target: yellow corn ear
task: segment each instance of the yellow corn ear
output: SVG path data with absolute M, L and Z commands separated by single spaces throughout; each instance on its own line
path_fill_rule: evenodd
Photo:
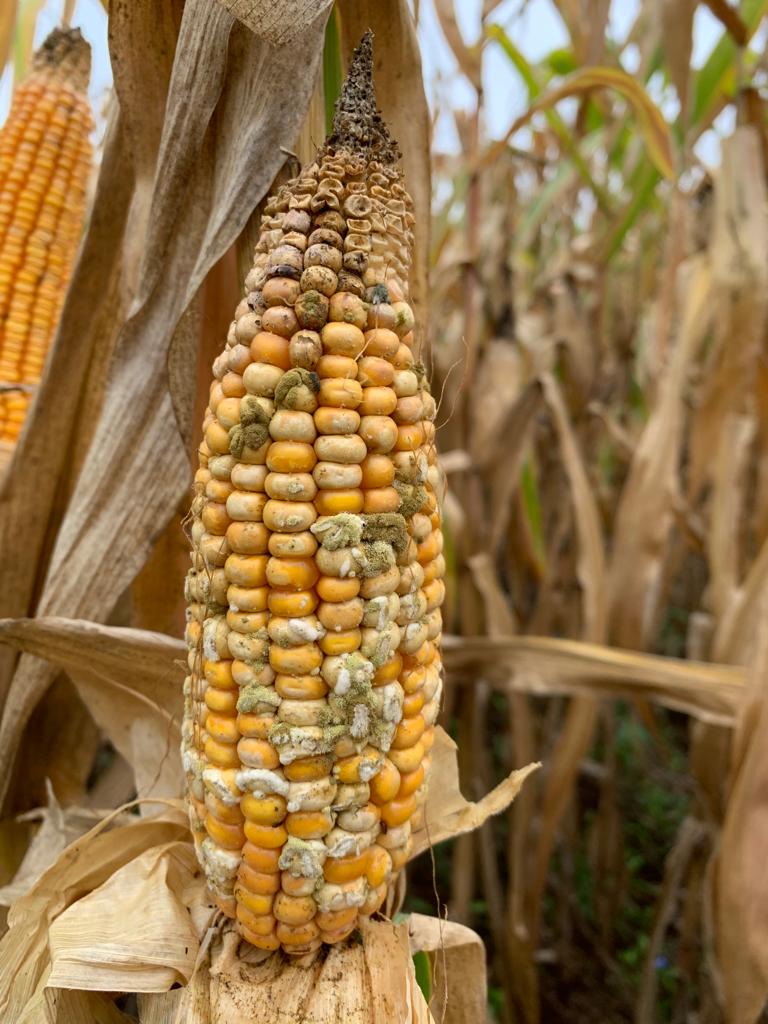
M 444 565 L 437 494 L 440 482 L 434 447 L 435 403 L 414 353 L 414 318 L 406 299 L 415 217 L 397 165 L 399 154 L 374 103 L 369 34 L 357 50 L 337 109 L 333 133 L 314 162 L 267 201 L 254 261 L 223 352 L 215 361 L 192 510 L 192 568 L 187 579 L 189 656 L 182 746 L 193 835 L 212 898 L 254 946 L 300 955 L 347 938 L 362 917 L 376 913 L 409 856 L 412 830 L 421 820 L 443 677 L 439 652 Z
M 93 125 L 86 92 L 90 69 L 90 49 L 78 30 L 55 29 L 34 56 L 31 74 L 16 90 L 9 116 L 0 133 L 0 442 L 7 450 L 18 436 L 55 331 L 82 228 L 87 180 L 93 156 L 89 136 Z

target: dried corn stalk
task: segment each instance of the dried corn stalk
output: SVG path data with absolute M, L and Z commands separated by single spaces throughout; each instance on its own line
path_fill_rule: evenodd
M 347 938 L 362 917 L 376 913 L 409 855 L 411 831 L 421 818 L 442 683 L 439 650 L 444 564 L 436 494 L 439 484 L 434 445 L 434 403 L 413 353 L 414 321 L 406 297 L 414 217 L 397 162 L 399 153 L 373 101 L 370 33 L 356 51 L 336 113 L 333 133 L 311 166 L 268 201 L 254 260 L 224 351 L 215 362 L 193 506 L 193 566 L 187 580 L 189 650 L 183 749 L 194 838 L 212 896 L 252 945 L 300 954 Z
M 34 57 L 32 73 L 15 93 L 9 117 L 0 134 L 0 445 L 13 445 L 20 432 L 34 388 L 40 378 L 50 343 L 54 335 L 82 228 L 87 180 L 93 152 L 88 138 L 93 125 L 86 92 L 90 69 L 90 49 L 78 30 L 56 29 L 50 34 Z

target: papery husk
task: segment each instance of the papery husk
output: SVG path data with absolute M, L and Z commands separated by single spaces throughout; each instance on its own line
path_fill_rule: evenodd
M 105 819 L 84 836 L 68 847 L 52 867 L 48 869 L 30 891 L 13 905 L 8 916 L 8 931 L 0 943 L 0 1020 L 7 1024 L 44 1019 L 33 1015 L 35 1005 L 43 1006 L 42 999 L 51 965 L 48 938 L 49 927 L 67 908 L 111 879 L 116 872 L 151 847 L 184 839 L 189 835 L 186 818 L 181 811 L 168 808 L 160 817 L 110 829 L 114 817 Z M 127 916 L 136 908 L 124 907 Z M 28 1007 L 30 1016 L 25 1018 Z
M 433 1019 L 415 979 L 406 924 L 366 920 L 361 922 L 360 937 L 323 950 L 307 965 L 278 953 L 265 957 L 243 942 L 238 948 L 235 933 L 226 931 L 212 942 L 210 962 L 202 964 L 188 987 L 166 993 L 139 997 L 140 1024 L 285 1024 L 332 1024 L 433 1024 Z
M 485 949 L 480 937 L 464 924 L 413 913 L 408 919 L 411 953 L 424 952 L 429 956 L 432 990 L 430 1008 L 434 1019 L 442 1024 L 465 1024 L 485 1019 L 487 999 Z
M 49 1019 L 42 1015 L 51 991 L 156 993 L 140 999 L 141 1021 L 155 1023 L 248 1024 L 302 1020 L 306 1024 L 340 1021 L 362 1024 L 430 1024 L 432 1018 L 414 976 L 408 925 L 379 921 L 362 922 L 359 937 L 321 952 L 310 964 L 277 953 L 265 957 L 244 943 L 238 948 L 239 938 L 209 903 L 180 806 L 173 804 L 160 816 L 108 829 L 109 818 L 74 843 L 10 911 L 10 932 L 0 944 L 0 1012 L 8 1023 Z M 430 846 L 480 826 L 489 817 L 506 809 L 535 765 L 514 773 L 477 803 L 465 801 L 459 790 L 455 743 L 438 727 L 434 749 L 434 776 L 441 784 L 432 787 L 425 808 L 425 825 L 414 834 L 414 857 Z M 450 947 L 472 947 L 458 962 L 476 963 L 483 944 L 464 933 L 432 931 L 431 948 L 424 937 L 428 927 L 421 923 L 418 949 L 430 948 L 445 971 Z M 437 990 L 438 1006 L 444 1007 L 445 979 Z M 473 980 L 473 1005 L 478 1002 L 477 977 Z M 455 1019 L 481 1022 L 474 1016 Z M 178 982 L 185 988 L 168 991 Z

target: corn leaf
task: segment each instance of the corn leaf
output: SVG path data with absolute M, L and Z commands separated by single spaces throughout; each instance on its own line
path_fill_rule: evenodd
M 738 55 L 738 46 L 730 32 L 726 30 L 695 77 L 691 113 L 691 123 L 695 126 L 708 120 L 709 111 L 725 89 L 727 79 L 732 75 Z M 751 39 L 768 11 L 768 0 L 742 0 L 739 9 L 739 15 L 746 28 L 746 43 Z
M 506 134 L 505 141 L 510 138 L 538 112 L 547 110 L 562 99 L 573 96 L 587 94 L 597 89 L 610 89 L 619 93 L 631 104 L 638 122 L 650 158 L 660 173 L 670 180 L 675 177 L 674 156 L 670 130 L 663 116 L 639 82 L 622 70 L 608 67 L 589 67 L 577 71 L 556 87 L 539 96 L 522 116 L 515 121 Z
M 325 128 L 327 134 L 331 132 L 336 102 L 341 90 L 343 70 L 340 42 L 339 10 L 334 6 L 326 24 L 323 54 L 323 91 L 325 111 Z

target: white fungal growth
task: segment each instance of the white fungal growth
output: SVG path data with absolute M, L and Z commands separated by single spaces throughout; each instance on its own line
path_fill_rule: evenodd
M 342 810 L 347 808 L 364 806 L 370 800 L 370 786 L 366 783 L 353 783 L 349 784 L 339 784 L 336 791 L 335 797 L 331 805 L 333 810 Z
M 218 846 L 208 837 L 202 841 L 200 849 L 201 861 L 209 884 L 221 888 L 225 888 L 227 882 L 232 880 L 236 875 L 241 861 L 240 852 L 225 850 Z
M 355 739 L 362 739 L 368 735 L 370 728 L 370 712 L 368 707 L 364 704 L 356 704 L 353 711 L 352 720 L 350 727 L 350 734 Z
M 325 631 L 319 624 L 316 626 L 305 618 L 292 618 L 288 620 L 288 627 L 302 641 L 309 643 L 316 641 L 325 635 Z
M 328 849 L 321 840 L 302 840 L 290 835 L 280 854 L 279 863 L 280 869 L 288 871 L 293 877 L 321 878 L 323 874 L 323 865 L 328 854 Z
M 364 903 L 367 895 L 367 883 L 365 877 L 361 877 L 343 885 L 328 883 L 321 886 L 316 893 L 316 899 L 319 910 L 324 913 L 341 910 L 350 907 L 359 907 Z
M 199 778 L 202 774 L 204 762 L 199 753 L 193 748 L 188 747 L 182 751 L 182 763 L 185 773 Z
M 404 692 L 402 686 L 396 682 L 391 682 L 378 689 L 377 696 L 381 701 L 381 714 L 384 721 L 396 724 L 402 719 L 402 707 L 404 696 Z
M 342 696 L 350 691 L 352 679 L 351 674 L 346 667 L 340 670 L 337 677 L 336 685 L 334 691 L 337 695 Z
M 205 620 L 203 627 L 203 650 L 204 658 L 209 661 L 216 662 L 220 660 L 217 645 L 217 632 L 219 624 L 219 617 L 215 616 Z
M 287 805 L 288 812 L 322 810 L 332 805 L 336 796 L 337 784 L 332 777 L 327 776 L 321 779 L 304 782 L 290 782 Z
M 269 794 L 278 794 L 284 797 L 288 796 L 290 784 L 282 775 L 270 770 L 257 768 L 243 768 L 236 773 L 235 780 L 239 788 L 244 792 L 249 793 L 259 798 L 263 798 Z
M 214 767 L 208 767 L 203 770 L 202 776 L 205 786 L 211 792 L 223 803 L 229 806 L 235 806 L 239 804 L 241 794 L 233 792 L 232 787 L 227 784 L 225 772 L 221 769 Z
M 375 760 L 365 761 L 360 763 L 358 773 L 360 780 L 364 782 L 368 782 L 380 771 L 382 764 L 382 759 L 377 759 Z

